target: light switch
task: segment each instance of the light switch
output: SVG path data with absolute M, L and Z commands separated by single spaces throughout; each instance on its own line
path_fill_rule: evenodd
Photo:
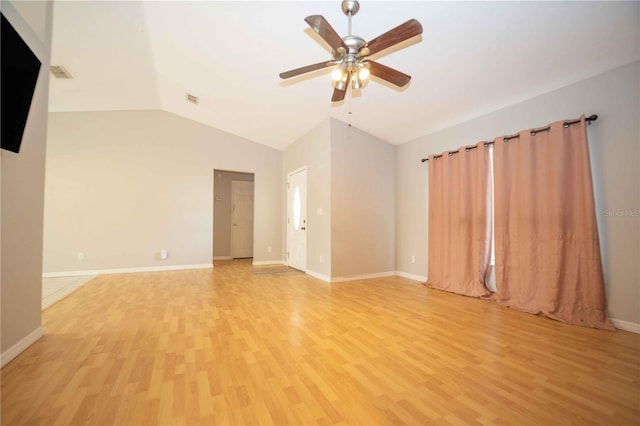
M 323 214 L 323 210 L 322 208 L 318 208 L 317 210 L 317 214 L 318 216 L 322 216 Z

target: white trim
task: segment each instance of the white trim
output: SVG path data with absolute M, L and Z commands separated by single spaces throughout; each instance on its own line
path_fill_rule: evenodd
M 181 270 L 196 269 L 212 269 L 214 264 L 192 264 L 190 265 L 153 266 L 147 267 L 121 268 L 96 270 L 74 271 L 52 272 L 43 273 L 43 278 L 64 277 L 75 276 L 97 275 L 127 273 L 147 272 L 166 271 Z
M 44 330 L 42 326 L 40 326 L 30 333 L 15 344 L 0 355 L 1 359 L 0 364 L 3 367 L 15 358 L 39 339 L 44 334 Z
M 288 180 L 288 179 L 291 175 L 295 174 L 304 170 L 307 170 L 307 165 L 306 165 L 299 167 L 300 168 L 294 170 L 287 173 L 287 182 Z
M 272 265 L 285 265 L 286 267 L 286 263 L 284 261 L 280 260 L 269 260 L 265 261 L 253 261 L 252 264 L 253 266 Z
M 214 262 L 216 260 L 231 260 L 234 258 L 231 256 L 214 256 L 213 258 Z
M 356 280 L 360 280 L 376 278 L 380 278 L 393 276 L 397 275 L 395 271 L 389 271 L 385 272 L 375 273 L 370 274 L 366 274 L 352 275 L 337 277 L 332 277 L 331 280 L 332 283 L 337 282 L 343 282 Z
M 638 334 L 640 334 L 640 324 L 632 322 L 611 318 L 610 319 L 616 327 L 618 329 L 631 332 Z
M 397 276 L 417 281 L 422 282 L 426 282 L 427 278 L 426 276 L 421 276 L 413 274 L 406 273 L 401 271 L 397 271 L 395 272 Z
M 313 271 L 308 270 L 304 272 L 307 274 L 315 278 L 326 282 L 329 283 L 331 282 L 331 277 L 317 273 Z

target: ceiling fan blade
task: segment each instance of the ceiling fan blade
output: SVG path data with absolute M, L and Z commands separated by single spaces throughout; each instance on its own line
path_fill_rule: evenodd
M 284 72 L 279 74 L 280 78 L 285 79 L 293 77 L 302 74 L 321 69 L 329 67 L 333 65 L 333 62 L 329 61 L 318 63 L 302 67 Z
M 370 60 L 366 61 L 371 65 L 369 69 L 371 74 L 397 86 L 402 87 L 409 83 L 411 76 L 379 63 Z
M 416 19 L 412 19 L 404 23 L 375 38 L 364 45 L 362 48 L 368 48 L 369 52 L 368 55 L 372 55 L 424 32 L 421 25 Z
M 323 16 L 319 15 L 313 15 L 305 18 L 305 20 L 309 25 L 322 39 L 326 41 L 333 50 L 337 50 L 339 47 L 343 47 L 345 50 L 349 50 L 347 46 L 342 39 L 326 20 Z
M 331 101 L 334 102 L 339 102 L 343 100 L 344 100 L 346 92 L 346 86 L 345 89 L 341 90 L 337 88 L 335 88 L 333 93 Z

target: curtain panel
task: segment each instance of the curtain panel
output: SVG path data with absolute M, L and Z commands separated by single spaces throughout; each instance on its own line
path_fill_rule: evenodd
M 485 148 L 484 143 L 480 143 L 476 146 L 468 149 L 461 148 L 458 153 L 446 153 L 441 156 L 430 156 L 429 161 L 429 222 L 428 262 L 429 266 L 427 286 L 433 288 L 475 297 L 489 296 L 490 292 L 484 283 L 488 275 L 491 250 L 491 233 L 492 200 L 489 149 Z
M 504 142 L 504 138 L 495 139 L 493 161 L 495 200 L 495 244 L 497 292 L 494 296 L 498 303 L 527 312 L 544 315 L 567 323 L 616 330 L 607 316 L 604 284 L 585 121 L 582 115 L 580 123 L 567 126 L 562 121 L 551 124 L 547 130 L 521 132 L 518 137 Z

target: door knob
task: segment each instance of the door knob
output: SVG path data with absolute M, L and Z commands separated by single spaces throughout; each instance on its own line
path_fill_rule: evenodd
M 303 230 L 306 230 L 306 227 L 302 227 L 299 229 Z

